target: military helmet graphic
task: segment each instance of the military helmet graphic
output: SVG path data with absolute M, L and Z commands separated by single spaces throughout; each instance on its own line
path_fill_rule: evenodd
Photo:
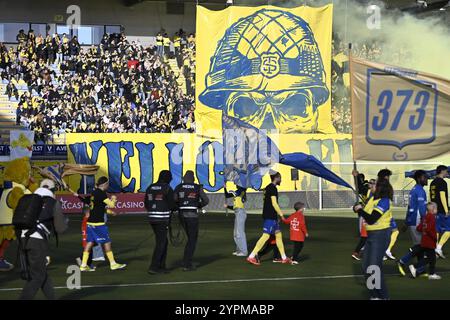
M 328 99 L 329 91 L 326 85 L 326 77 L 319 49 L 310 26 L 301 18 L 285 11 L 273 9 L 262 9 L 249 16 L 242 18 L 232 25 L 218 43 L 215 53 L 211 60 L 210 68 L 206 78 L 206 88 L 199 96 L 199 100 L 204 104 L 211 107 L 225 110 L 227 106 L 227 98 L 234 92 L 248 92 L 277 93 L 291 91 L 299 91 L 307 89 L 311 100 L 311 105 L 313 112 Z

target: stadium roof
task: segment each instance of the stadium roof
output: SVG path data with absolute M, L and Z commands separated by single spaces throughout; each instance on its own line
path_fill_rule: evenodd
M 287 2 L 291 4 L 291 5 L 295 3 L 298 5 L 304 4 L 315 5 L 334 2 L 331 0 L 299 0 L 295 1 L 277 0 L 233 0 L 235 5 L 262 5 L 267 3 L 277 5 L 282 5 L 283 2 Z M 379 0 L 384 3 L 389 7 L 393 8 L 397 8 L 412 7 L 416 5 L 416 0 Z M 188 3 L 211 4 L 220 4 L 225 5 L 228 0 L 164 0 L 164 2 L 175 3 Z M 149 1 L 160 2 L 162 0 L 123 0 L 124 4 L 129 6 L 137 4 L 141 2 Z M 445 2 L 449 0 L 426 0 L 427 4 L 431 4 L 444 1 Z M 364 3 L 375 2 L 368 0 L 352 0 L 353 2 Z
M 386 8 L 391 9 L 397 9 L 414 14 L 420 15 L 422 14 L 426 15 L 439 13 L 448 14 L 450 13 L 450 0 L 378 0 L 385 4 Z M 283 0 L 232 0 L 235 5 L 250 5 L 248 6 L 269 4 L 281 6 L 287 3 L 288 6 L 292 6 L 304 4 L 315 6 L 319 6 L 324 4 L 333 2 L 333 0 L 293 0 L 289 1 Z M 165 0 L 164 2 L 176 5 L 176 4 L 191 3 L 196 3 L 208 6 L 208 5 L 215 6 L 219 5 L 221 6 L 225 6 L 228 0 Z M 139 3 L 148 1 L 161 2 L 161 0 L 122 0 L 125 6 L 133 6 Z M 368 3 L 374 3 L 374 0 L 348 0 L 349 2 Z

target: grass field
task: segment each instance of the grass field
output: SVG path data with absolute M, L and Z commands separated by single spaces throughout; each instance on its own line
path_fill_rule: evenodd
M 271 256 L 265 256 L 262 265 L 258 267 L 246 263 L 244 259 L 232 256 L 234 245 L 232 237 L 233 215 L 226 216 L 222 213 L 216 213 L 201 217 L 201 229 L 195 260 L 199 264 L 196 272 L 183 272 L 180 267 L 183 248 L 169 245 L 168 262 L 171 273 L 162 275 L 148 275 L 147 270 L 154 243 L 153 235 L 145 216 L 120 216 L 111 218 L 109 224 L 116 260 L 129 264 L 126 270 L 112 272 L 105 262 L 98 263 L 96 273 L 82 273 L 81 290 L 70 290 L 66 288 L 67 266 L 73 264 L 81 249 L 80 216 L 71 216 L 69 232 L 60 236 L 59 248 L 52 240 L 52 263 L 49 270 L 59 299 L 368 299 L 361 273 L 361 263 L 351 259 L 351 253 L 358 240 L 356 219 L 346 211 L 334 211 L 326 213 L 311 212 L 306 215 L 310 236 L 303 251 L 301 263 L 297 266 L 275 264 L 271 262 Z M 430 281 L 426 279 L 412 279 L 399 276 L 394 261 L 386 261 L 387 284 L 392 299 L 444 299 L 449 297 L 450 277 L 450 260 L 438 260 L 436 271 L 444 277 L 441 281 Z M 0 274 L 0 299 L 16 299 L 23 284 L 17 268 L 12 272 Z M 248 247 L 252 248 L 260 234 L 262 222 L 260 215 L 249 215 L 247 222 Z M 410 243 L 409 234 L 402 233 L 393 252 L 399 256 L 405 253 Z M 16 254 L 15 245 L 9 249 L 8 260 L 14 263 Z M 288 229 L 284 227 L 285 244 L 289 253 L 291 249 L 288 239 Z M 397 217 L 404 215 L 399 210 Z M 37 298 L 44 298 L 40 293 Z

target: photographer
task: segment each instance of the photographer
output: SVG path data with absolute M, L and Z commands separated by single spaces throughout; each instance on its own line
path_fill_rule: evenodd
M 42 197 L 42 208 L 35 228 L 31 229 L 22 229 L 20 237 L 20 251 L 22 270 L 22 274 L 27 281 L 22 291 L 20 298 L 22 300 L 32 300 L 40 288 L 48 300 L 56 299 L 52 282 L 47 273 L 47 256 L 49 251 L 48 240 L 52 232 L 56 235 L 63 232 L 67 229 L 67 219 L 63 216 L 60 203 L 55 198 L 55 185 L 52 180 L 46 179 L 41 182 L 40 187 L 33 193 Z
M 197 244 L 199 225 L 198 210 L 208 204 L 209 200 L 202 187 L 204 186 L 194 183 L 194 172 L 189 170 L 188 169 L 183 178 L 183 182 L 176 187 L 174 193 L 174 199 L 179 210 L 180 218 L 187 235 L 187 241 L 184 252 L 183 265 L 183 271 L 194 271 L 195 267 L 192 263 L 192 258 Z

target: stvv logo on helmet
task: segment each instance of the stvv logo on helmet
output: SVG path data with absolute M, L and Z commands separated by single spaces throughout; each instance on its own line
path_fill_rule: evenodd
M 280 71 L 280 56 L 276 53 L 270 54 L 272 53 L 266 53 L 261 56 L 261 65 L 260 70 L 261 74 L 268 78 L 272 78 L 276 76 Z

